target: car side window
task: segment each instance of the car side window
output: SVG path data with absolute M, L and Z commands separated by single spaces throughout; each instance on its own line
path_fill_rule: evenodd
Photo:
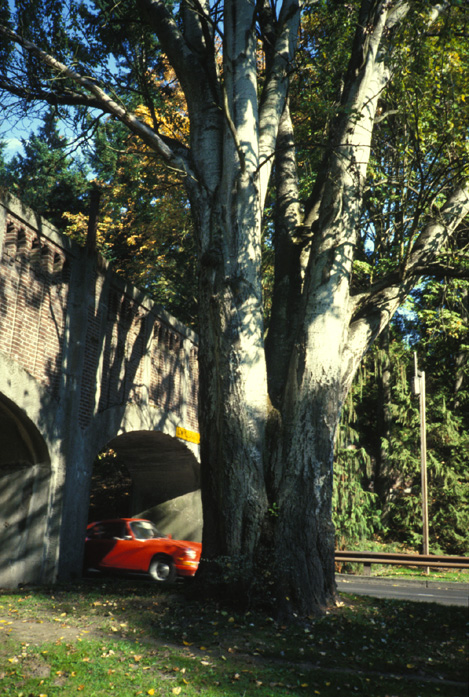
M 120 539 L 124 537 L 125 533 L 125 525 L 121 522 L 113 522 L 115 523 L 110 523 L 106 525 L 106 539 Z
M 121 539 L 125 537 L 126 533 L 125 524 L 117 521 L 110 523 L 100 523 L 93 527 L 88 533 L 88 537 L 94 539 Z
M 134 534 L 137 539 L 144 540 L 152 539 L 156 538 L 161 537 L 161 535 L 152 523 L 148 521 L 134 521 L 130 524 Z

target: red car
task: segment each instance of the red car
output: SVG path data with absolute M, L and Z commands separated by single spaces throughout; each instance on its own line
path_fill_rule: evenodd
M 160 533 L 151 521 L 137 518 L 124 518 L 90 523 L 87 527 L 85 546 L 84 569 L 110 570 L 147 573 L 157 582 L 168 582 L 174 580 L 177 576 L 186 577 L 194 575 L 198 567 L 201 553 L 201 543 L 175 540 L 170 536 Z

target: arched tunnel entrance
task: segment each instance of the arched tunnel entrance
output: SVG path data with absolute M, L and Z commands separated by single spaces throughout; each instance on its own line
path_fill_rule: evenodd
M 170 534 L 175 538 L 202 541 L 202 511 L 200 495 L 200 466 L 193 452 L 178 439 L 161 432 L 143 431 L 134 431 L 117 436 L 110 441 L 95 462 L 91 487 L 89 521 L 113 517 L 144 517 L 153 521 L 162 532 Z
M 46 443 L 36 427 L 23 411 L 4 395 L 0 394 L 0 527 L 1 534 L 0 557 L 0 585 L 10 586 L 19 577 L 23 582 L 36 581 L 42 578 L 46 551 L 44 544 L 46 538 L 51 472 L 51 461 Z

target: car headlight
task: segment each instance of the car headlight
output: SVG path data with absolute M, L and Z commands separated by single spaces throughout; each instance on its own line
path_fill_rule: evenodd
M 185 558 L 195 560 L 197 556 L 195 550 L 188 548 L 184 550 L 183 555 Z

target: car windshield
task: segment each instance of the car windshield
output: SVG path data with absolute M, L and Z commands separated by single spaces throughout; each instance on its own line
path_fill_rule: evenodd
M 130 522 L 130 526 L 133 533 L 136 538 L 142 540 L 165 537 L 162 533 L 160 533 L 156 527 L 152 522 L 148 521 L 139 520 Z

